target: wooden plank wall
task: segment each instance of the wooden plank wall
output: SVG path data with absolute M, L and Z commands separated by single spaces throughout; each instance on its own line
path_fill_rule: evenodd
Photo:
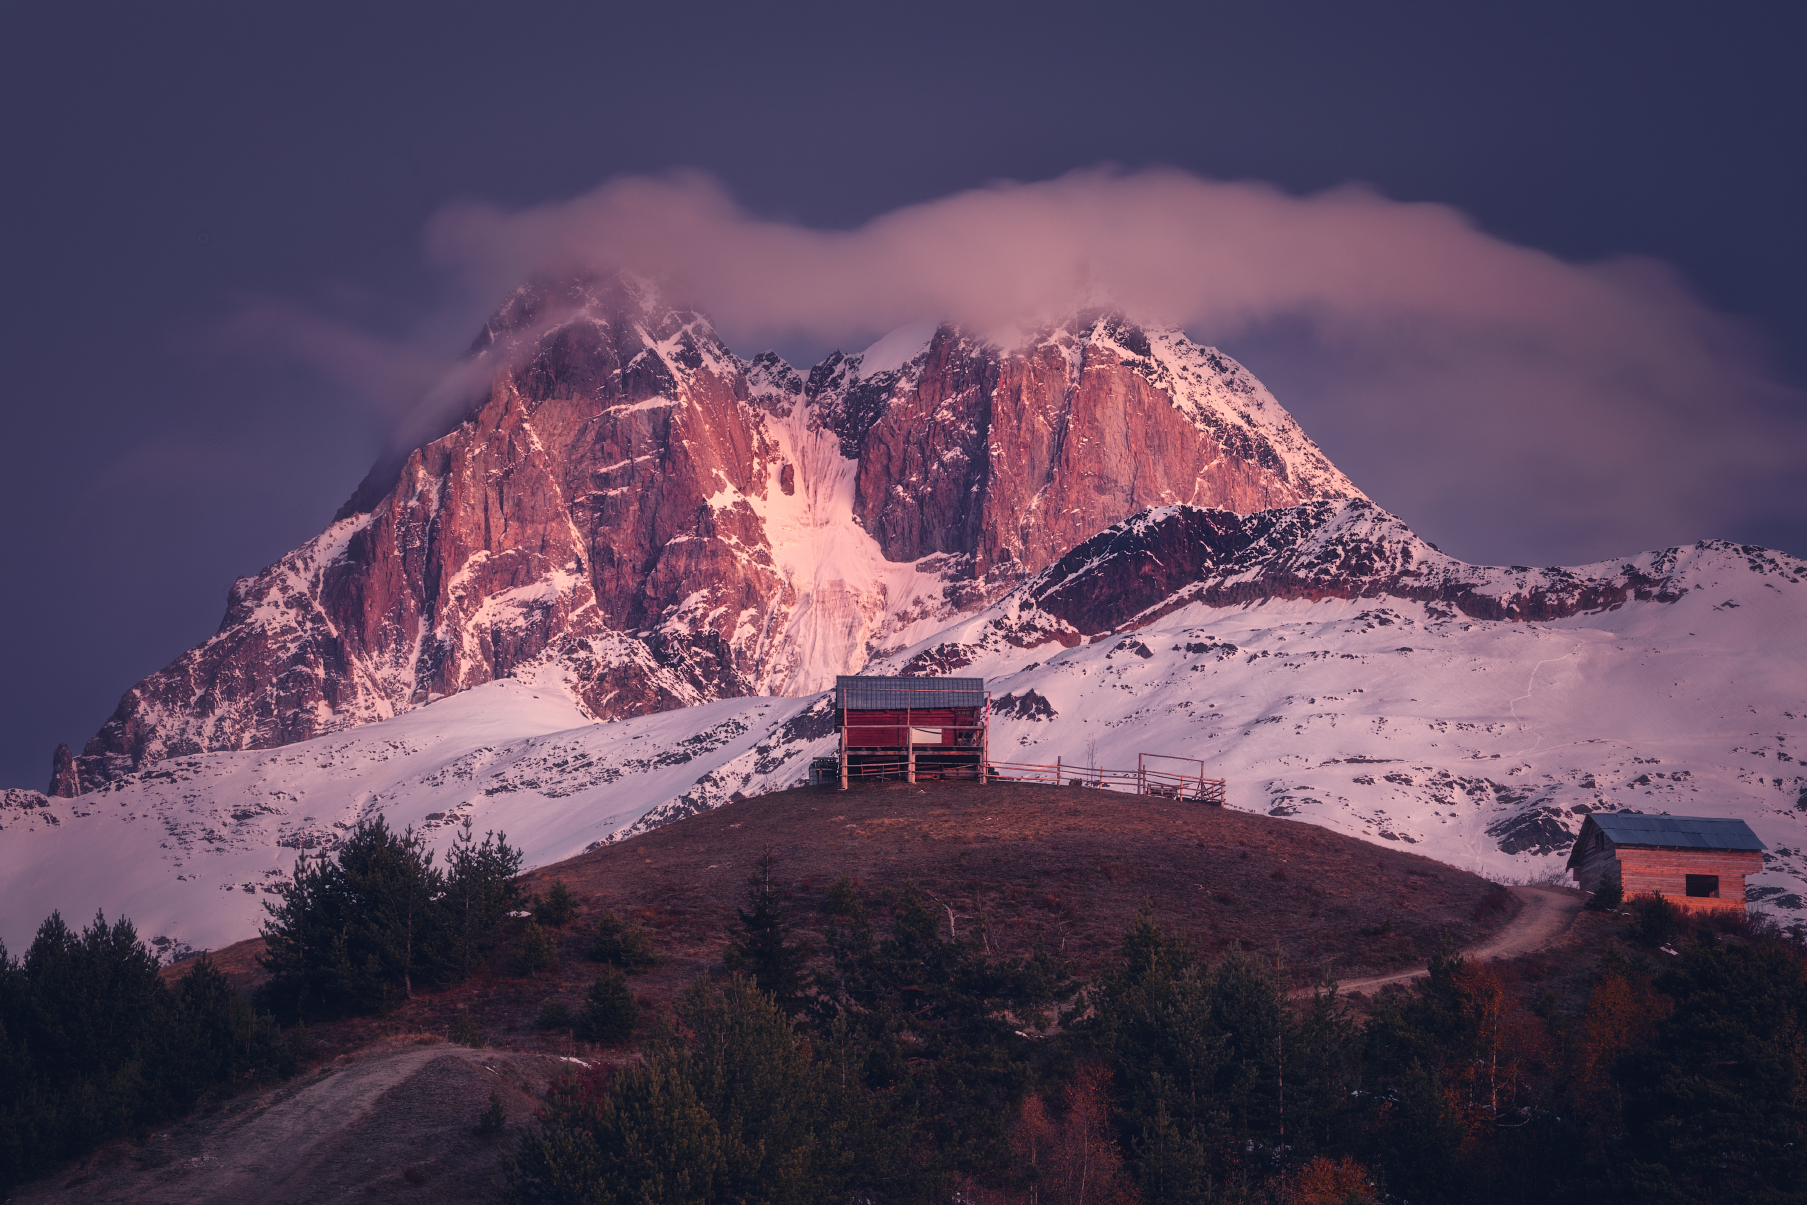
M 910 743 L 909 731 L 911 727 L 942 730 L 941 744 L 956 745 L 964 739 L 976 744 L 976 728 L 979 722 L 977 709 L 967 708 L 921 708 L 906 712 L 902 710 L 848 710 L 845 714 L 846 737 L 849 747 L 903 747 Z
M 1574 869 L 1578 885 L 1583 891 L 1591 893 L 1598 890 L 1602 876 L 1617 877 L 1619 870 L 1610 842 L 1600 843 L 1596 841 L 1597 831 L 1588 837 L 1588 846 L 1581 860 Z
M 1668 897 L 1677 905 L 1705 909 L 1745 907 L 1744 876 L 1757 873 L 1763 868 L 1761 854 L 1755 851 L 1692 851 L 1627 847 L 1614 850 L 1620 870 L 1620 878 L 1627 898 L 1640 894 L 1657 893 Z M 1720 880 L 1720 899 L 1687 898 L 1685 877 L 1688 873 L 1718 875 Z

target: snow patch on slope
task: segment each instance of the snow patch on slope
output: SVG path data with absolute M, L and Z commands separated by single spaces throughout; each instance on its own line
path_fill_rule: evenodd
M 930 557 L 914 562 L 888 562 L 874 539 L 854 520 L 854 492 L 860 462 L 842 456 L 840 441 L 833 431 L 814 425 L 808 407 L 796 406 L 786 415 L 766 417 L 766 430 L 780 450 L 781 459 L 772 465 L 764 497 L 746 499 L 762 521 L 773 561 L 791 589 L 791 607 L 771 640 L 772 659 L 764 687 L 776 695 L 801 696 L 828 688 L 836 675 L 859 672 L 874 647 L 896 647 L 913 642 L 946 622 L 953 612 L 946 600 L 945 557 Z M 791 493 L 782 487 L 786 465 L 791 469 Z
M 1744 818 L 1768 846 L 1763 872 L 1750 881 L 1753 904 L 1788 919 L 1807 903 L 1807 564 L 1764 550 L 1711 542 L 1630 559 L 1671 568 L 1671 593 L 1550 622 L 1477 619 L 1439 603 L 1391 598 L 1278 599 L 1221 608 L 1187 601 L 1141 625 L 1089 638 L 1073 632 L 1028 647 L 983 637 L 1016 614 L 1034 584 L 870 667 L 883 673 L 952 646 L 973 654 L 957 672 L 984 675 L 995 700 L 1038 700 L 993 714 L 993 761 L 1133 768 L 1138 752 L 1196 758 L 1228 784 L 1229 807 L 1309 822 L 1510 881 L 1559 874 L 1584 816 L 1602 809 Z M 299 849 L 329 849 L 349 825 L 380 810 L 394 826 L 416 825 L 441 849 L 461 820 L 506 831 L 540 865 L 729 801 L 806 781 L 810 759 L 835 749 L 829 696 L 731 699 L 610 724 L 587 723 L 551 667 L 535 681 L 499 680 L 376 724 L 282 748 L 174 758 L 72 801 L 14 790 L 0 800 L 0 939 L 19 949 L 52 907 L 72 918 L 126 914 L 167 948 L 219 946 L 251 935 Z M 1134 807 L 1133 796 L 1085 792 L 1095 807 Z M 1622 564 L 1567 571 L 1593 577 Z M 1502 587 L 1524 575 L 1502 569 Z
M 734 757 L 807 702 L 768 698 L 729 700 L 608 724 L 591 723 L 556 682 L 501 679 L 411 710 L 398 718 L 272 750 L 223 752 L 173 758 L 75 799 L 47 799 L 35 792 L 8 792 L 0 816 L 0 941 L 21 950 L 53 908 L 75 924 L 99 909 L 129 918 L 163 950 L 215 948 L 252 936 L 300 851 L 331 850 L 358 820 L 380 814 L 397 830 L 411 824 L 442 852 L 466 816 L 479 832 L 496 828 L 524 850 L 529 867 L 573 856 L 691 788 L 699 775 Z
M 935 320 L 921 320 L 898 327 L 867 348 L 857 356 L 859 375 L 865 379 L 900 369 L 926 351 L 940 324 Z

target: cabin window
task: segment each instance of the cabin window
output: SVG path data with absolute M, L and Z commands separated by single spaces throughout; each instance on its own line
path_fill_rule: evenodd
M 1690 874 L 1685 876 L 1685 892 L 1687 897 L 1708 898 L 1719 898 L 1719 876 Z

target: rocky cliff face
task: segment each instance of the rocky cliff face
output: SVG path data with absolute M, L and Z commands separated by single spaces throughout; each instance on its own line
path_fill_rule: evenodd
M 1008 351 L 941 327 L 905 366 L 857 375 L 860 363 L 832 358 L 812 372 L 808 390 L 823 422 L 839 434 L 843 453 L 860 461 L 854 515 L 893 562 L 944 552 L 967 558 L 973 577 L 1018 580 L 1039 570 L 1103 527 L 1149 506 L 1182 503 L 1248 512 L 1286 507 L 1311 499 L 1360 497 L 1359 491 L 1327 461 L 1260 383 L 1226 355 L 1193 344 L 1178 330 L 1143 330 L 1116 314 L 1093 311 L 1059 327 L 1038 331 Z
M 964 669 L 1006 648 L 1031 649 L 1050 644 L 1069 648 L 1140 629 L 1197 603 L 1218 610 L 1286 600 L 1389 600 L 1421 604 L 1437 620 L 1546 622 L 1617 610 L 1628 602 L 1676 603 L 1689 588 L 1679 570 L 1682 549 L 1643 554 L 1619 564 L 1547 569 L 1475 566 L 1447 557 L 1368 499 L 1353 499 L 1250 514 L 1180 505 L 1156 508 L 1110 527 L 1085 541 L 979 618 L 953 631 L 954 638 L 916 652 L 896 668 L 903 674 L 939 674 Z M 1705 541 L 1688 552 L 1746 562 L 1751 573 L 1794 585 L 1807 584 L 1796 561 L 1762 549 Z
M 46 793 L 49 797 L 72 798 L 82 793 L 81 779 L 74 754 L 65 742 L 57 746 L 52 759 L 52 776 Z
M 669 302 L 647 283 L 615 280 L 522 288 L 487 325 L 473 352 L 493 383 L 441 436 L 376 469 L 322 535 L 232 589 L 219 633 L 134 687 L 59 784 L 84 790 L 160 758 L 211 750 L 278 746 L 371 721 L 504 676 L 568 691 L 588 715 L 607 720 L 744 694 L 803 694 L 994 600 L 1098 530 L 1146 507 L 1181 503 L 1250 511 L 1359 495 L 1261 386 L 1236 362 L 1173 331 L 1145 330 L 1112 313 L 1088 313 L 1004 347 L 949 327 L 904 329 L 857 356 L 835 355 L 802 375 L 771 354 L 743 362 L 723 344 L 704 315 Z

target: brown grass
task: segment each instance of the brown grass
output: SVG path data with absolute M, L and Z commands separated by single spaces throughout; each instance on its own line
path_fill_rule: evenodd
M 389 1017 L 353 1019 L 315 1028 L 328 1050 L 344 1050 L 401 1030 L 451 1034 L 465 1008 L 490 1040 L 567 1052 L 569 1037 L 530 1030 L 539 1003 L 556 995 L 576 1009 L 597 967 L 583 956 L 596 919 L 606 908 L 651 930 L 662 963 L 629 981 L 644 1006 L 662 1007 L 699 974 L 719 973 L 721 952 L 755 858 L 770 844 L 802 938 L 821 954 L 825 890 L 846 870 L 872 899 L 912 881 L 953 917 L 959 932 L 983 937 L 995 955 L 1024 954 L 1040 942 L 1089 976 L 1109 960 L 1138 908 L 1146 899 L 1163 925 L 1186 935 L 1208 956 L 1238 949 L 1278 962 L 1298 982 L 1315 981 L 1322 967 L 1348 978 L 1420 965 L 1445 937 L 1459 946 L 1477 942 L 1511 917 L 1498 889 L 1478 876 L 1403 851 L 1380 847 L 1302 823 L 1205 806 L 1087 789 L 1015 784 L 879 783 L 849 789 L 801 788 L 736 803 L 531 873 L 526 888 L 542 892 L 561 877 L 582 903 L 577 919 L 554 935 L 560 963 L 534 980 L 513 973 L 512 935 L 489 968 L 451 990 L 418 996 Z M 253 985 L 261 942 L 243 942 L 212 955 L 236 984 Z

